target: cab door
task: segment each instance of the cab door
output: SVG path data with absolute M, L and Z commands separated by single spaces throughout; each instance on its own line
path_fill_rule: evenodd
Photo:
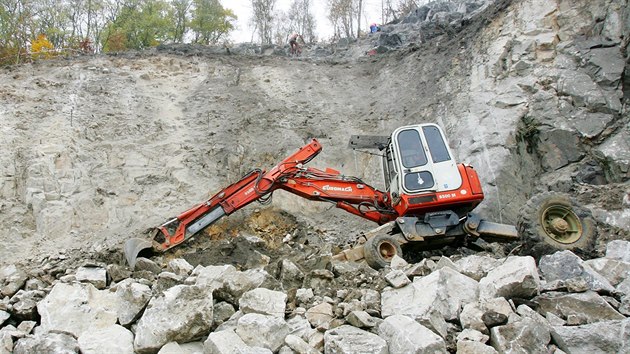
M 441 129 L 436 124 L 420 124 L 422 125 L 408 126 L 399 128 L 393 133 L 392 142 L 397 156 L 401 191 L 407 194 L 416 194 L 430 191 L 437 192 L 458 189 L 461 185 L 462 181 L 455 162 L 443 136 Z

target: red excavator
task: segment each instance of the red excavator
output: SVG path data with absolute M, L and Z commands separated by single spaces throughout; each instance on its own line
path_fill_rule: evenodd
M 518 239 L 516 227 L 509 225 L 499 224 L 484 220 L 471 212 L 485 197 L 476 171 L 469 165 L 456 163 L 441 128 L 435 124 L 417 124 L 398 128 L 389 136 L 352 136 L 349 146 L 355 149 L 379 149 L 381 153 L 386 191 L 380 191 L 356 177 L 347 176 L 331 168 L 322 170 L 306 166 L 323 148 L 315 138 L 268 171 L 256 169 L 246 174 L 243 178 L 220 191 L 206 201 L 169 220 L 155 229 L 150 240 L 136 238 L 128 240 L 125 246 L 126 257 L 132 269 L 140 251 L 150 247 L 155 252 L 163 252 L 182 243 L 221 218 L 255 201 L 267 201 L 275 190 L 281 189 L 311 200 L 329 202 L 346 211 L 374 222 L 382 226 L 362 235 L 357 245 L 336 255 L 335 259 L 356 260 L 365 259 L 369 265 L 377 269 L 388 265 L 395 255 L 402 255 L 401 244 L 420 243 L 427 246 L 443 244 L 468 235 L 494 241 L 513 241 Z M 542 222 L 557 222 L 556 241 L 569 240 L 576 235 L 575 222 L 557 214 L 544 215 Z

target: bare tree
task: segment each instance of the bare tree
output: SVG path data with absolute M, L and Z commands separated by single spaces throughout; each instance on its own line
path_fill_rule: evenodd
M 317 40 L 317 37 L 315 31 L 316 24 L 314 16 L 312 12 L 311 0 L 293 0 L 287 13 L 282 13 L 280 14 L 277 28 L 286 36 L 292 33 L 297 33 L 301 34 L 306 42 L 313 42 Z
M 362 0 L 358 0 L 357 19 L 357 38 L 360 37 L 360 28 L 361 22 L 362 4 Z
M 350 38 L 354 38 L 354 19 L 356 15 L 356 11 L 353 0 L 329 0 L 328 5 L 329 12 L 328 17 L 333 27 L 334 34 L 334 38 L 340 38 L 345 37 Z
M 398 17 L 401 17 L 406 15 L 419 6 L 419 2 L 423 2 L 420 0 L 421 1 L 413 0 L 399 0 L 398 3 L 396 11 Z
M 272 44 L 273 38 L 273 24 L 274 16 L 273 14 L 276 0 L 251 0 L 253 14 L 251 22 L 254 28 L 254 32 L 257 33 L 261 44 Z

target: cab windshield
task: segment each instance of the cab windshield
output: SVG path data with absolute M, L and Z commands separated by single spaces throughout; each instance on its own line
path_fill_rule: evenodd
M 403 166 L 407 168 L 413 168 L 425 165 L 427 162 L 427 157 L 423 148 L 421 138 L 419 132 L 414 129 L 402 130 L 398 135 L 398 145 L 400 149 L 402 162 Z

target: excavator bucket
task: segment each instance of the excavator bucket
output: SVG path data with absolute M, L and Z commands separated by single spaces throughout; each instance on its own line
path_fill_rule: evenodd
M 152 248 L 153 244 L 151 240 L 138 238 L 132 238 L 127 240 L 124 246 L 124 251 L 126 259 L 131 269 L 134 269 L 138 255 L 141 251 L 145 249 Z

